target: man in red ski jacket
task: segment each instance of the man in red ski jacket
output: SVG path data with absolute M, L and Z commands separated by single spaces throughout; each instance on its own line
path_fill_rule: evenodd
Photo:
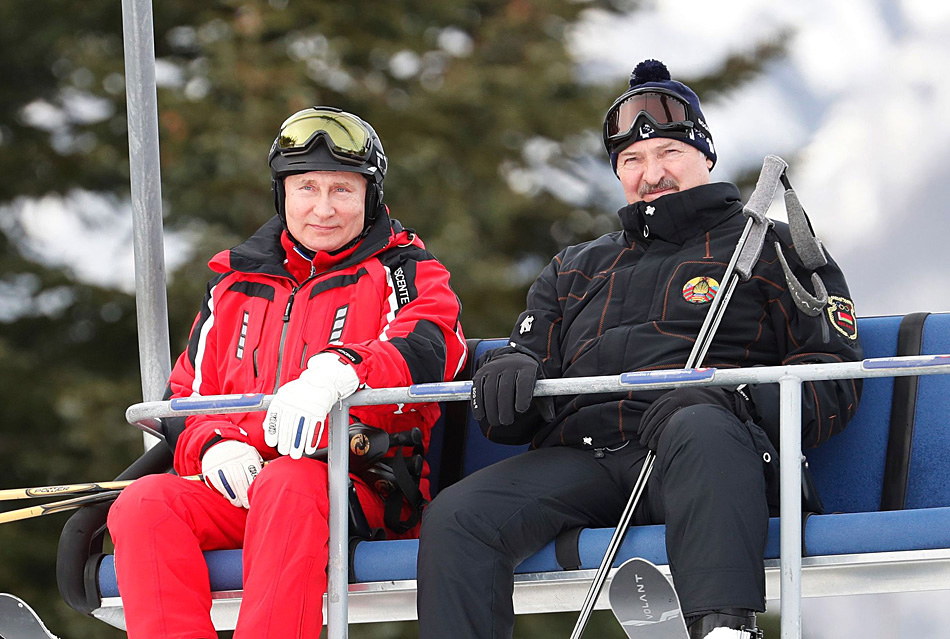
M 277 214 L 241 245 L 217 254 L 209 263 L 216 276 L 210 281 L 186 349 L 177 360 L 169 382 L 170 397 L 240 393 L 275 393 L 267 413 L 195 416 L 166 425 L 178 475 L 204 475 L 205 484 L 166 474 L 144 477 L 125 490 L 110 511 L 109 528 L 114 541 L 118 579 L 130 638 L 212 639 L 217 636 L 210 618 L 211 592 L 202 551 L 243 547 L 244 595 L 234 637 L 317 637 L 320 633 L 328 556 L 327 465 L 308 456 L 327 445 L 327 414 L 333 405 L 357 390 L 451 380 L 465 361 L 466 346 L 459 322 L 461 304 L 449 284 L 449 273 L 425 248 L 419 236 L 390 217 L 382 199 L 387 160 L 376 132 L 362 119 L 334 108 L 313 106 L 286 119 L 268 155 Z M 393 433 L 419 427 L 425 446 L 439 410 L 435 404 L 353 407 L 352 419 Z M 385 499 L 356 475 L 353 484 L 370 527 L 385 529 L 390 538 L 416 536 L 418 529 L 405 502 L 400 517 L 384 517 Z M 428 497 L 425 469 L 419 488 Z

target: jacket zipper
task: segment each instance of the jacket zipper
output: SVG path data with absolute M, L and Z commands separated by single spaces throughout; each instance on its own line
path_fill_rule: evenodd
M 276 393 L 281 384 L 281 373 L 286 335 L 288 329 L 291 310 L 293 305 L 296 293 L 315 277 L 315 266 L 311 263 L 311 271 L 310 275 L 306 280 L 293 288 L 286 304 L 282 320 L 282 327 L 277 356 L 277 363 L 274 390 L 273 392 Z
M 290 313 L 293 305 L 294 297 L 301 288 L 317 276 L 315 265 L 311 261 L 311 272 L 309 277 L 303 282 L 293 288 L 284 311 L 283 322 L 279 344 L 279 351 L 277 355 L 277 364 L 274 388 L 275 394 L 280 385 L 280 377 L 282 366 L 284 345 L 289 322 Z M 388 247 L 389 241 L 387 240 L 377 249 L 371 251 L 366 255 L 357 259 L 351 258 L 345 262 L 334 266 L 319 275 L 324 275 L 328 273 L 347 268 L 353 264 L 357 264 L 369 259 Z M 258 364 L 255 351 L 254 364 L 256 376 L 258 372 Z M 245 271 L 250 273 L 255 271 Z

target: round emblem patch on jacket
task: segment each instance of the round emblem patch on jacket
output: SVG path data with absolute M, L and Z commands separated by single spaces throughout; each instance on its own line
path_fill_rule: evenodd
M 718 281 L 710 277 L 702 276 L 690 279 L 683 287 L 682 292 L 684 299 L 688 302 L 696 304 L 701 304 L 710 302 L 715 296 L 720 285 Z
M 849 339 L 853 340 L 857 338 L 857 325 L 853 301 L 842 297 L 830 296 L 828 301 L 827 312 L 831 325 L 840 333 Z

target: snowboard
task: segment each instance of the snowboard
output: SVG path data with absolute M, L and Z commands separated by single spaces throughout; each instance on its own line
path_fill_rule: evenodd
M 688 634 L 678 597 L 672 584 L 654 564 L 642 558 L 632 558 L 623 563 L 615 572 L 608 591 L 609 606 L 630 639 L 688 639 Z
M 58 639 L 55 635 L 51 634 L 39 617 L 31 607 L 16 596 L 6 593 L 0 593 L 0 638 L 5 639 Z

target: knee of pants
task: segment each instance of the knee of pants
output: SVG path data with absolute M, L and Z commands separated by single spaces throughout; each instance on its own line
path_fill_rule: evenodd
M 326 516 L 328 512 L 328 468 L 325 462 L 309 459 L 301 459 L 295 460 L 289 457 L 280 457 L 264 466 L 249 488 L 249 500 L 252 508 L 263 502 L 269 505 L 278 506 L 285 500 L 292 500 L 294 509 L 299 510 L 302 501 L 306 502 L 311 500 L 301 500 L 301 496 L 313 496 L 312 505 Z
M 118 536 L 127 530 L 137 530 L 150 528 L 152 523 L 165 519 L 169 511 L 174 509 L 173 502 L 181 493 L 180 482 L 185 480 L 171 474 L 154 474 L 140 478 L 125 488 L 110 509 L 108 514 L 107 525 L 113 537 Z M 142 504 L 148 500 L 147 507 Z
M 495 537 L 496 530 L 488 531 L 485 522 L 481 521 L 484 509 L 477 506 L 486 504 L 470 488 L 464 480 L 442 490 L 424 510 L 420 532 L 422 543 L 433 540 L 437 534 L 442 538 L 448 533 L 471 536 L 481 529 L 490 537 Z M 474 535 L 480 537 L 486 535 Z
M 422 530 L 429 529 L 443 529 L 452 526 L 456 521 L 455 517 L 458 512 L 466 507 L 468 501 L 463 498 L 455 498 L 461 491 L 459 490 L 460 484 L 456 484 L 443 489 L 423 511 L 422 524 Z
M 732 449 L 737 446 L 755 451 L 747 427 L 732 413 L 720 407 L 711 405 L 696 405 L 683 408 L 674 414 L 661 435 L 658 447 L 658 453 L 692 449 L 703 451 L 707 457 L 714 456 L 720 451 Z
M 534 500 L 522 500 L 516 496 L 512 499 L 507 499 L 504 490 L 496 490 L 497 486 L 482 486 L 482 482 L 466 480 L 453 485 L 442 491 L 424 511 L 420 535 L 420 550 L 424 545 L 431 549 L 472 544 L 480 549 L 489 548 L 507 555 L 518 551 L 522 540 L 531 538 L 532 525 L 541 519 L 537 514 L 537 506 Z

